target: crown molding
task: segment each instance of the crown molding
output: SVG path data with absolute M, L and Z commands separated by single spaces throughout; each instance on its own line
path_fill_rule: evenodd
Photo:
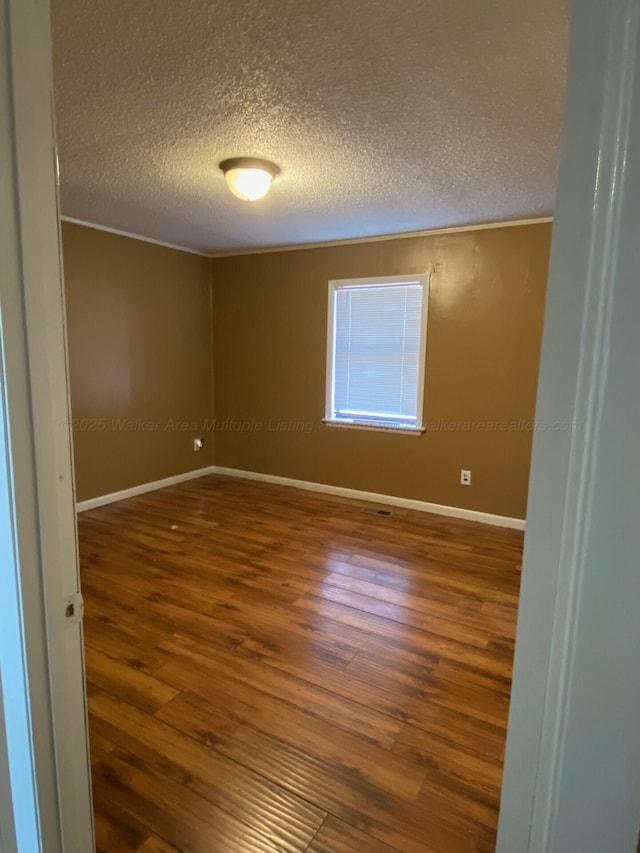
M 158 240 L 130 232 L 105 226 L 66 216 L 60 216 L 60 220 L 72 224 L 78 225 L 112 234 L 163 247 L 207 258 L 211 257 L 206 253 L 182 246 Z
M 393 240 L 435 236 L 466 232 L 532 225 L 553 223 L 553 216 L 456 226 L 444 228 L 370 236 L 321 242 L 294 244 L 242 250 L 231 250 L 212 253 L 207 256 L 212 259 L 250 255 L 324 248 Z
M 134 233 L 97 224 L 67 216 L 60 216 L 62 221 L 152 244 L 179 251 L 211 259 L 270 253 L 295 251 L 311 249 L 326 248 L 392 240 L 426 237 L 493 229 L 552 223 L 554 217 L 544 217 L 456 226 L 445 228 L 387 234 L 321 242 L 293 244 L 268 247 L 206 253 L 190 248 L 158 240 Z

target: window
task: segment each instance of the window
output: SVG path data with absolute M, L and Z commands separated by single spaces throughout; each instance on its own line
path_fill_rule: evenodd
M 328 339 L 326 417 L 328 423 L 376 427 L 422 432 L 423 400 L 429 280 L 427 275 L 385 278 L 329 281 Z

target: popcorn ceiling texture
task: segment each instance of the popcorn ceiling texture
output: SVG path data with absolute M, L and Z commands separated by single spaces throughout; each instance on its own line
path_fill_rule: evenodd
M 63 215 L 207 252 L 330 240 L 549 215 L 553 210 L 562 108 L 569 0 L 307 0 L 52 0 L 56 105 Z M 275 161 L 283 169 L 269 196 L 252 205 L 232 197 L 217 166 L 220 160 L 233 156 L 259 156 Z

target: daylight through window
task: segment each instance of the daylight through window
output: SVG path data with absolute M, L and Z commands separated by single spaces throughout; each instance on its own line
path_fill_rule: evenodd
M 407 430 L 421 430 L 425 363 L 428 298 L 428 275 L 334 281 L 329 283 L 327 392 L 327 422 Z

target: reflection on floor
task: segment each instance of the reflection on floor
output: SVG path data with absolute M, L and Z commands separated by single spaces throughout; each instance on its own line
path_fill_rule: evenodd
M 522 533 L 403 510 L 385 518 L 365 513 L 358 502 L 213 475 L 79 515 L 96 828 L 99 853 L 246 853 L 256 851 L 309 851 L 313 853 L 487 853 L 494 848 L 509 693 L 522 541 Z

